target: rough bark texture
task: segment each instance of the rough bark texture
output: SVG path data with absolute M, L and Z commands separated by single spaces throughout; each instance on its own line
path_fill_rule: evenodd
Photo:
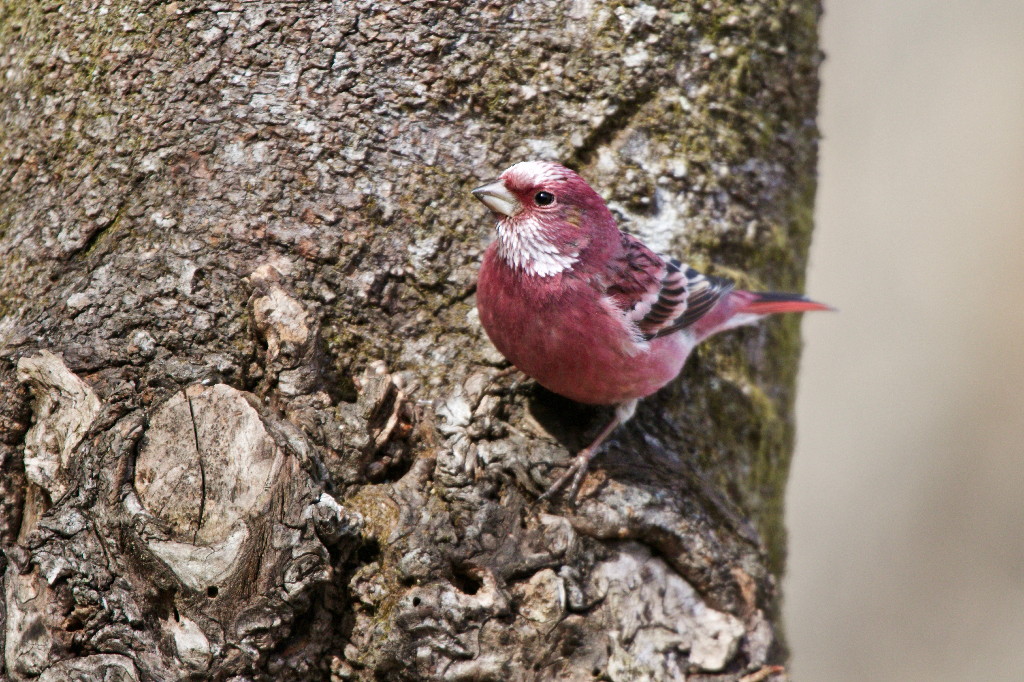
M 568 403 L 507 372 L 478 325 L 473 298 L 476 267 L 491 225 L 467 191 L 518 159 L 545 157 L 576 166 L 608 200 L 624 225 L 656 247 L 750 287 L 799 288 L 810 235 L 816 147 L 817 1 L 715 0 L 708 2 L 230 2 L 73 0 L 57 3 L 15 0 L 0 4 L 0 490 L 2 677 L 13 680 L 329 679 L 566 680 L 754 680 L 783 676 L 777 588 L 785 550 L 780 511 L 792 436 L 790 409 L 799 343 L 796 318 L 734 333 L 699 350 L 679 380 L 647 402 L 596 463 L 575 507 L 533 505 L 536 495 L 608 414 Z

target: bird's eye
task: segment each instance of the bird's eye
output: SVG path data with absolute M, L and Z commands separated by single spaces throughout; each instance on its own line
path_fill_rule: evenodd
M 545 191 L 541 191 L 536 194 L 534 198 L 535 202 L 538 206 L 545 206 L 549 205 L 553 203 L 555 199 L 554 195 Z

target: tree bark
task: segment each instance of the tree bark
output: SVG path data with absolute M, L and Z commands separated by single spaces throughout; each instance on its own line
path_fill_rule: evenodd
M 799 288 L 810 238 L 816 152 L 817 1 L 724 0 L 652 4 L 593 1 L 178 2 L 75 0 L 62 3 L 8 2 L 0 6 L 0 535 L 3 550 L 0 636 L 4 679 L 465 680 L 755 680 L 784 677 L 778 587 L 785 552 L 782 501 L 792 439 L 791 409 L 799 343 L 797 319 L 781 320 L 716 339 L 692 357 L 679 380 L 649 399 L 594 464 L 575 507 L 533 501 L 609 414 L 550 395 L 510 371 L 482 333 L 474 309 L 475 270 L 492 226 L 468 191 L 517 160 L 541 157 L 575 166 L 605 196 L 624 227 L 660 249 L 748 287 Z

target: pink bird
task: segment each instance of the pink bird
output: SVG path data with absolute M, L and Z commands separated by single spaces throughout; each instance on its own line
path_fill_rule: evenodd
M 552 162 L 521 162 L 504 171 L 497 180 L 471 192 L 492 211 L 497 220 L 497 238 L 486 250 L 478 278 L 477 303 L 481 323 L 495 346 L 514 365 L 549 390 L 584 404 L 615 405 L 615 416 L 590 445 L 579 452 L 569 470 L 554 483 L 540 499 L 548 498 L 572 480 L 567 497 L 572 501 L 597 449 L 613 430 L 633 416 L 638 400 L 658 390 L 678 375 L 688 355 L 698 343 L 719 332 L 757 321 L 769 314 L 831 309 L 800 295 L 738 291 L 729 280 L 704 275 L 673 259 L 664 259 L 634 237 L 620 231 L 603 199 L 576 172 Z

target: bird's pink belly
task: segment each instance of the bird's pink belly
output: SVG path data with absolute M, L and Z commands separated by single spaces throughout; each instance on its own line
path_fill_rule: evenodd
M 615 404 L 654 393 L 677 375 L 686 355 L 669 352 L 665 349 L 654 349 L 629 357 L 606 348 L 580 345 L 573 352 L 553 354 L 552 362 L 532 363 L 527 359 L 520 368 L 549 390 L 577 401 L 592 404 Z
M 635 347 L 623 330 L 602 315 L 576 316 L 560 314 L 550 319 L 541 311 L 535 315 L 512 326 L 506 321 L 482 319 L 489 336 L 499 350 L 520 369 L 549 390 L 579 402 L 594 404 L 614 404 L 648 395 L 658 390 L 678 374 L 689 350 L 679 335 L 654 340 L 646 351 Z

